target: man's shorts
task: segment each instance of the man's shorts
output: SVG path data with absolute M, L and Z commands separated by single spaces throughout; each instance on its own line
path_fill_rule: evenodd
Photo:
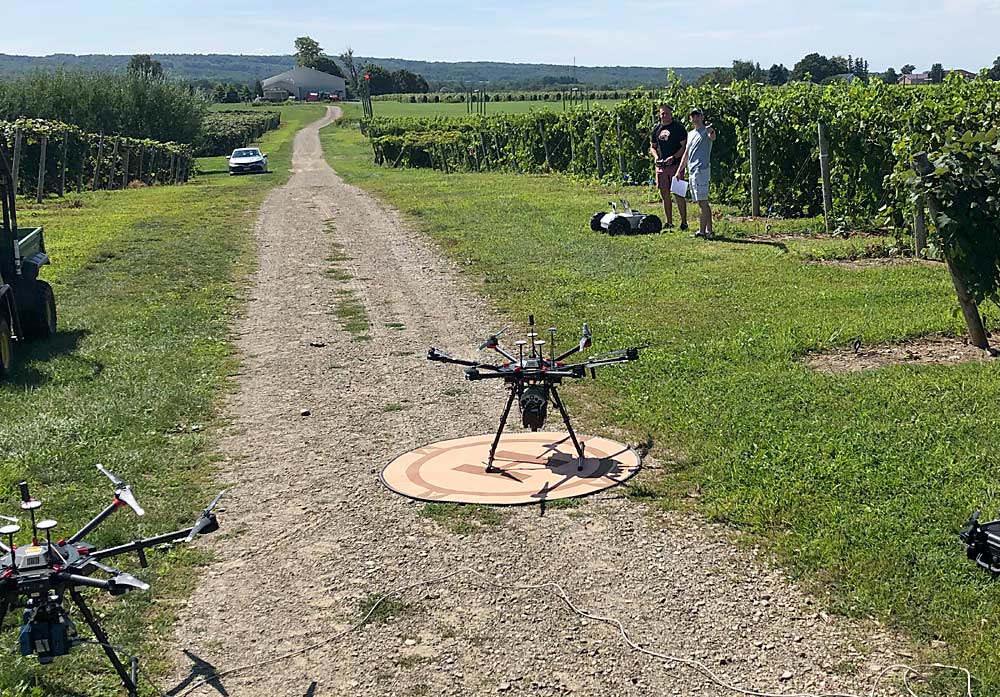
M 677 165 L 670 165 L 656 168 L 656 184 L 658 189 L 665 195 L 669 195 L 671 186 L 671 182 L 678 170 Z
M 709 198 L 710 171 L 692 172 L 689 179 L 689 193 L 691 198 L 695 201 L 707 201 Z

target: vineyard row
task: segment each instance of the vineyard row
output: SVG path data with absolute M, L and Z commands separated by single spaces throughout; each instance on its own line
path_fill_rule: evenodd
M 562 172 L 624 184 L 648 184 L 654 171 L 648 152 L 650 131 L 659 101 L 670 104 L 679 120 L 693 107 L 702 108 L 719 133 L 712 156 L 713 197 L 750 209 L 751 199 L 750 124 L 754 126 L 760 199 L 765 213 L 789 217 L 818 215 L 823 212 L 817 124 L 824 123 L 829 145 L 834 214 L 843 225 L 868 226 L 887 219 L 903 228 L 904 215 L 913 213 L 912 192 L 891 175 L 911 171 L 913 154 L 937 148 L 965 132 L 985 131 L 1000 125 L 1000 83 L 951 79 L 933 88 L 916 89 L 880 83 L 821 86 L 801 82 L 776 89 L 748 83 L 686 87 L 673 83 L 654 100 L 647 95 L 631 97 L 612 107 L 577 108 L 568 111 L 427 118 L 374 118 L 362 123 L 379 164 L 400 167 L 433 167 L 446 172 L 496 170 L 526 173 Z

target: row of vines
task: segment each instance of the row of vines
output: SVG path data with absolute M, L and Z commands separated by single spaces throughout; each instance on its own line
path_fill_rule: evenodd
M 14 121 L 0 121 L 0 141 L 16 172 L 16 185 L 20 193 L 35 193 L 39 182 L 42 182 L 42 194 L 62 194 L 66 191 L 123 188 L 134 182 L 147 184 L 172 184 L 187 180 L 194 167 L 193 149 L 187 145 L 88 133 L 75 126 L 56 121 L 36 119 L 21 119 Z
M 865 226 L 888 219 L 901 227 L 904 216 L 912 210 L 911 189 L 890 174 L 911 171 L 914 152 L 938 148 L 958 134 L 1000 126 L 1000 84 L 951 76 L 944 84 L 920 89 L 880 83 L 821 86 L 801 82 L 777 88 L 745 83 L 697 86 L 670 85 L 654 98 L 636 95 L 611 107 L 577 108 L 568 111 L 427 118 L 373 118 L 362 124 L 380 164 L 409 167 L 432 167 L 446 171 L 506 170 L 525 173 L 562 172 L 616 182 L 646 184 L 654 174 L 647 148 L 657 103 L 666 101 L 680 119 L 693 107 L 701 107 L 718 132 L 712 159 L 713 197 L 748 208 L 751 200 L 749 126 L 753 122 L 758 144 L 759 177 L 762 207 L 771 215 L 812 216 L 822 212 L 817 123 L 827 124 L 835 215 L 846 224 Z
M 627 90 L 590 90 L 564 91 L 557 90 L 553 91 L 544 91 L 481 93 L 439 93 L 435 94 L 419 93 L 406 93 L 382 95 L 372 97 L 373 101 L 394 101 L 404 103 L 461 103 L 466 101 L 507 102 L 579 100 L 617 100 L 635 96 L 638 92 Z M 649 96 L 654 96 L 656 92 L 648 92 Z
M 204 119 L 200 136 L 197 142 L 196 156 L 217 156 L 228 155 L 235 149 L 247 146 L 260 138 L 263 134 L 280 126 L 281 116 L 278 111 L 234 111 L 211 112 Z

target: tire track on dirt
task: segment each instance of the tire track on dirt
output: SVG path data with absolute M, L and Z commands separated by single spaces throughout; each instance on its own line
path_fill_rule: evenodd
M 860 691 L 903 645 L 873 623 L 828 618 L 814 601 L 736 542 L 734 533 L 687 514 L 656 512 L 611 493 L 541 516 L 537 507 L 510 509 L 505 524 L 461 537 L 419 514 L 422 506 L 387 492 L 376 475 L 397 453 L 437 440 L 493 430 L 501 404 L 500 385 L 467 385 L 457 371 L 426 363 L 428 345 L 467 354 L 496 322 L 494 311 L 464 285 L 456 268 L 379 201 L 342 181 L 323 160 L 317 131 L 335 116 L 333 111 L 297 135 L 292 180 L 268 196 L 258 219 L 259 265 L 246 315 L 236 328 L 244 369 L 227 404 L 220 479 L 231 487 L 221 532 L 209 543 L 219 558 L 205 573 L 177 628 L 177 644 L 220 670 L 263 659 L 319 641 L 358 620 L 365 600 L 397 586 L 467 566 L 514 584 L 558 580 L 580 606 L 620 618 L 637 642 L 660 651 L 703 660 L 728 679 L 763 690 Z M 553 595 L 516 591 L 502 593 L 453 582 L 411 594 L 389 621 L 372 623 L 341 641 L 261 670 L 227 676 L 221 682 L 229 695 L 304 695 L 315 682 L 315 695 L 725 695 L 699 675 L 628 651 L 607 627 L 570 614 Z M 345 284 L 359 296 L 369 315 L 368 342 L 342 330 L 332 311 Z M 345 282 L 327 274 L 337 243 L 349 259 L 338 264 L 353 277 Z M 190 673 L 190 661 L 181 655 L 170 688 Z

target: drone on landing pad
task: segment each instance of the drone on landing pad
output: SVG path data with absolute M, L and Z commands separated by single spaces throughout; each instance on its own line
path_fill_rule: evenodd
M 128 670 L 81 594 L 81 588 L 97 588 L 116 596 L 135 590 L 149 590 L 149 585 L 130 574 L 103 564 L 103 560 L 123 554 L 135 552 L 143 569 L 147 566 L 145 549 L 181 540 L 189 542 L 199 535 L 216 531 L 219 527 L 214 511 L 224 492 L 220 493 L 202 512 L 191 527 L 105 549 L 98 549 L 83 539 L 119 508 L 128 507 L 141 517 L 145 514 L 128 484 L 98 463 L 97 469 L 111 480 L 115 490 L 112 502 L 71 537 L 53 543 L 51 533 L 58 524 L 53 520 L 36 521 L 36 512 L 43 504 L 31 496 L 26 481 L 19 484 L 22 511 L 30 514 L 32 530 L 31 544 L 19 546 L 13 541 L 21 529 L 16 518 L 0 516 L 13 523 L 0 528 L 0 536 L 7 544 L 0 543 L 4 556 L 0 557 L 0 628 L 8 611 L 24 607 L 18 645 L 22 656 L 36 656 L 40 664 L 47 664 L 82 643 L 96 643 L 101 646 L 131 697 L 138 695 L 138 659 L 132 657 Z M 81 639 L 64 603 L 67 593 L 94 634 L 94 640 Z M 96 572 L 108 574 L 110 578 L 93 578 Z M 39 531 L 44 532 L 45 540 L 39 540 Z
M 538 338 L 533 315 L 530 315 L 527 339 L 514 341 L 518 353 L 517 357 L 499 345 L 499 337 L 510 328 L 509 326 L 487 337 L 478 349 L 492 349 L 504 359 L 500 364 L 490 364 L 454 358 L 434 347 L 430 348 L 427 358 L 432 361 L 466 366 L 465 375 L 467 380 L 503 379 L 509 389 L 509 396 L 489 453 L 486 472 L 500 472 L 493 464 L 496 451 L 513 404 L 517 399 L 524 427 L 537 432 L 545 423 L 549 402 L 559 410 L 579 458 L 578 471 L 582 471 L 584 464 L 584 447 L 577 438 L 564 405 L 556 388 L 565 379 L 584 378 L 589 371 L 592 378 L 596 378 L 596 368 L 635 361 L 639 356 L 639 347 L 632 347 L 590 357 L 583 362 L 567 364 L 565 359 L 592 346 L 592 335 L 588 325 L 584 323 L 582 336 L 577 345 L 558 355 L 555 354 L 555 327 L 550 327 L 549 356 L 544 355 L 545 341 Z

